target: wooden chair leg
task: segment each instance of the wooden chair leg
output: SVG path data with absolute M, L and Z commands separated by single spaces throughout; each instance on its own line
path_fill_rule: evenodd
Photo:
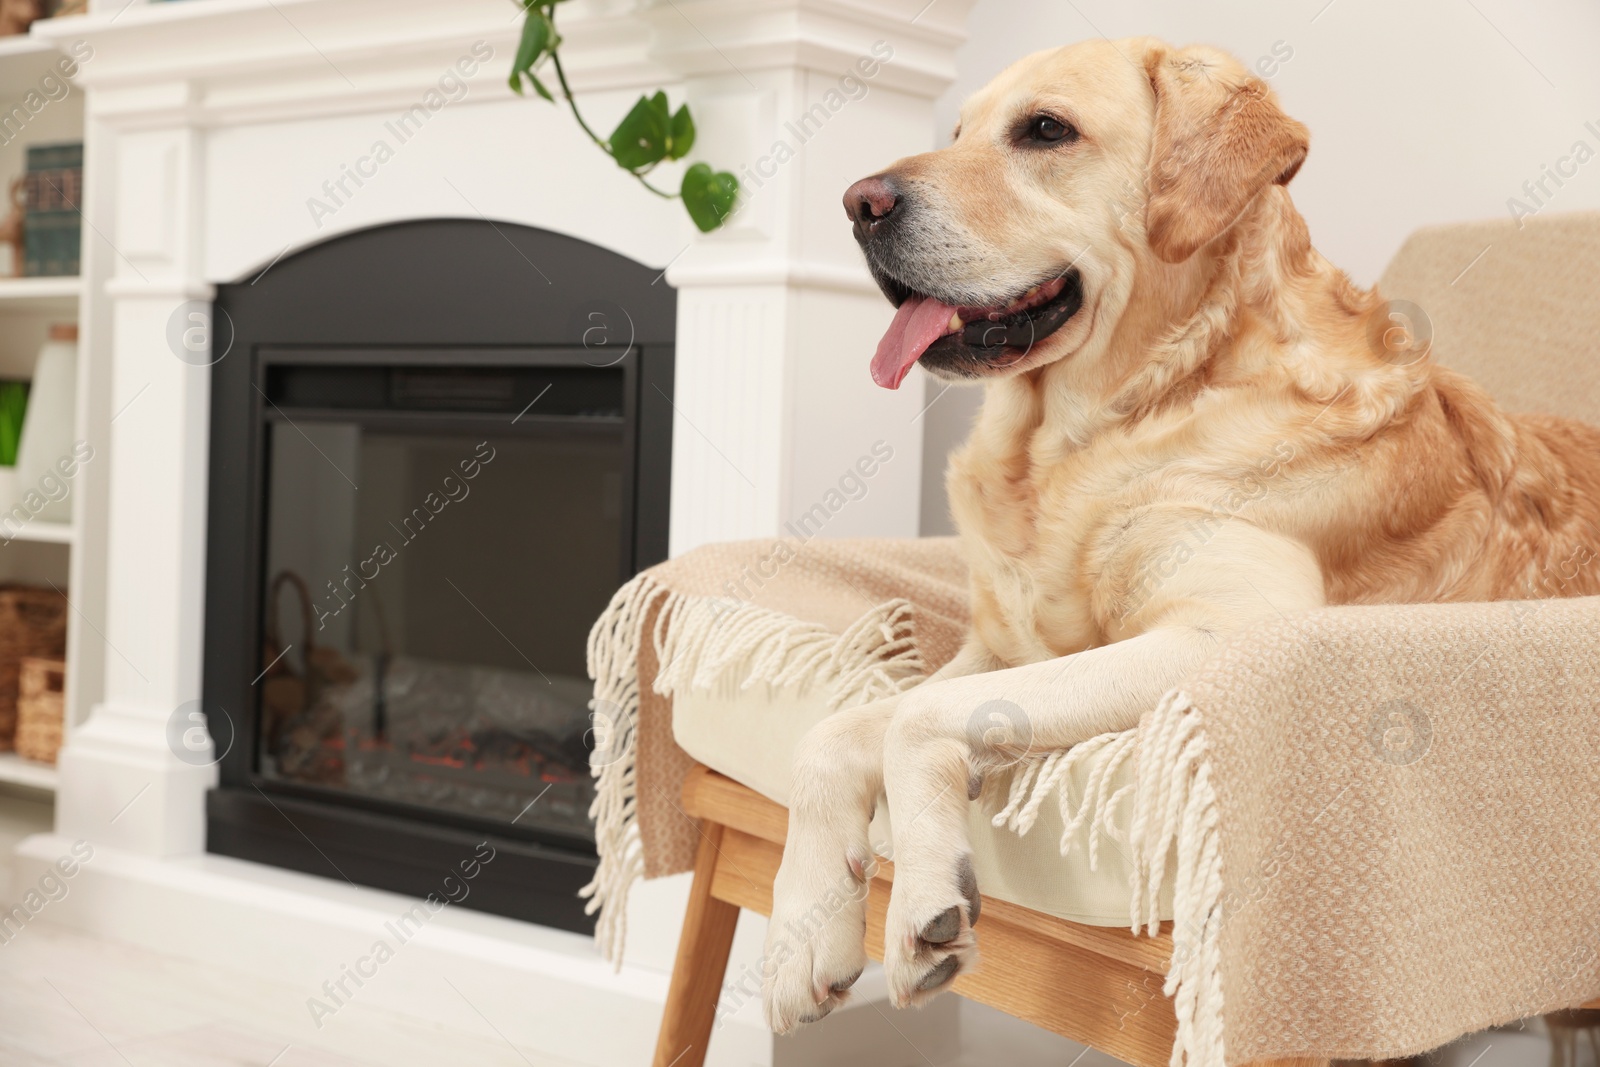
M 736 905 L 714 898 L 711 893 L 724 827 L 706 821 L 697 852 L 687 911 L 678 947 L 652 1067 L 702 1067 L 706 1054 L 740 909 Z

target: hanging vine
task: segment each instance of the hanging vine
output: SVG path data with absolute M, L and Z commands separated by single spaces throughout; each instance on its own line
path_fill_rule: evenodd
M 556 97 L 538 74 L 547 63 L 560 92 L 580 128 L 604 152 L 652 193 L 666 199 L 680 199 L 695 225 L 703 232 L 715 230 L 730 216 L 740 185 L 732 172 L 714 170 L 705 162 L 694 163 L 685 170 L 676 192 L 661 187 L 649 178 L 659 163 L 683 159 L 694 145 L 696 129 L 687 105 L 671 110 L 664 90 L 640 98 L 607 139 L 599 136 L 584 119 L 572 94 L 559 54 L 561 39 L 555 25 L 556 7 L 565 0 L 523 0 L 524 26 L 509 77 L 510 87 L 521 96 L 527 83 L 545 100 L 556 104 Z

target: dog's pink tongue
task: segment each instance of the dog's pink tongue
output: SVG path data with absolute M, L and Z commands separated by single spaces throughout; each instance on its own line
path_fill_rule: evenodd
M 912 367 L 932 343 L 948 332 L 948 325 L 957 308 L 929 297 L 914 296 L 905 300 L 898 309 L 894 319 L 878 346 L 871 364 L 872 377 L 877 385 L 890 389 L 897 389 Z

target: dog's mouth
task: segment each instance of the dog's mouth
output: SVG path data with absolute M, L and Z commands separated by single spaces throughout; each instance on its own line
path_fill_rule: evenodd
M 925 359 L 930 368 L 974 376 L 983 369 L 1000 369 L 1018 364 L 1039 343 L 1071 319 L 1083 304 L 1082 278 L 1077 269 L 1069 269 L 1002 304 L 989 307 L 957 306 L 911 291 L 895 282 L 892 297 L 903 295 L 893 322 L 880 342 L 870 367 L 874 381 L 884 388 L 897 389 L 916 363 Z

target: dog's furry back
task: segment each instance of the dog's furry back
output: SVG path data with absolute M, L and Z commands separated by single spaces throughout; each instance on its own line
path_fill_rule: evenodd
M 1135 294 L 1093 377 L 1068 360 L 991 384 L 972 437 L 953 458 L 948 480 L 952 507 L 974 569 L 976 626 L 1004 662 L 1025 662 L 1114 641 L 1154 588 L 1204 546 L 1209 522 L 1237 517 L 1304 543 L 1317 558 L 1328 604 L 1511 599 L 1600 594 L 1600 430 L 1568 419 L 1504 413 L 1477 384 L 1400 343 L 1374 345 L 1389 326 L 1382 294 L 1358 289 L 1314 250 L 1285 189 L 1273 189 L 1236 226 L 1215 276 L 1181 320 L 1162 329 L 1145 321 L 1171 312 L 1169 302 Z M 1161 528 L 1169 543 L 1151 544 L 1133 519 L 1158 507 L 1187 512 L 1193 521 Z

